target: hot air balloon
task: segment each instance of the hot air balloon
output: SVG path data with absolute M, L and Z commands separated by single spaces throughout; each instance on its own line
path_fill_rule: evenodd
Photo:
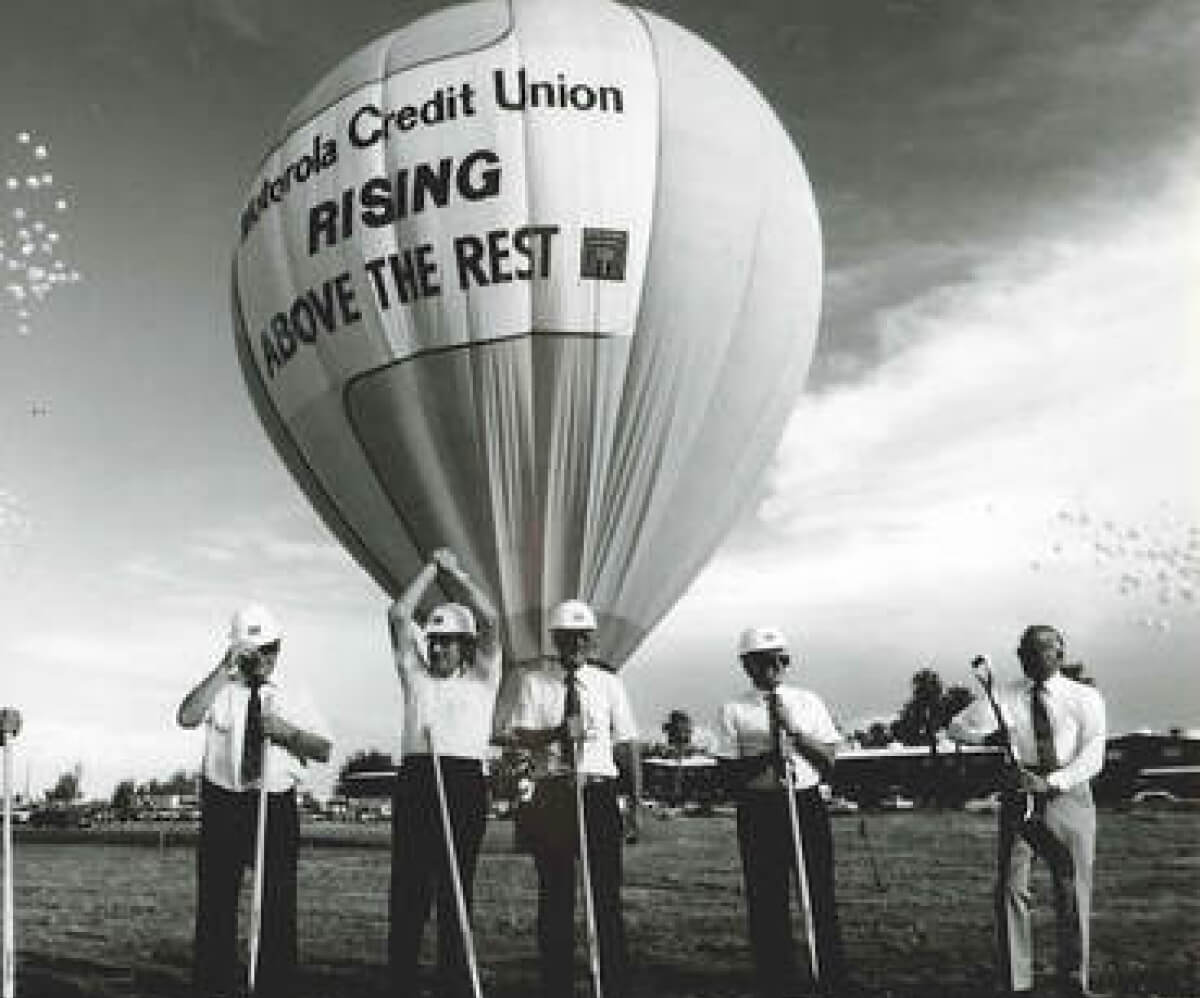
M 508 662 L 532 662 L 548 652 L 543 617 L 562 598 L 586 598 L 599 617 L 597 657 L 617 668 L 686 588 L 758 488 L 811 361 L 819 309 L 822 247 L 813 194 L 799 155 L 777 118 L 753 86 L 707 43 L 657 15 L 604 0 L 486 0 L 440 10 L 375 41 L 337 66 L 292 112 L 249 188 L 233 259 L 232 302 L 237 353 L 253 403 L 275 448 L 329 529 L 384 590 L 396 595 L 434 547 L 449 546 L 488 587 L 501 612 Z

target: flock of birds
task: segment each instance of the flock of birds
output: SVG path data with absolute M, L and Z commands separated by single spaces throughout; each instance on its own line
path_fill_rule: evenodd
M 65 256 L 64 233 L 68 230 L 73 206 L 73 198 L 53 169 L 49 145 L 32 131 L 20 131 L 9 147 L 0 152 L 0 168 L 3 212 L 0 216 L 0 282 L 4 289 L 0 301 L 6 306 L 0 314 L 0 330 L 11 326 L 19 336 L 31 335 L 36 311 L 57 289 L 80 282 L 80 271 L 71 265 Z
M 1052 516 L 1050 551 L 1030 560 L 1030 569 L 1036 572 L 1052 571 L 1060 564 L 1073 564 L 1089 560 L 1099 580 L 1130 605 L 1130 621 L 1141 628 L 1167 633 L 1182 615 L 1200 612 L 1200 526 L 1186 522 L 1164 505 L 1155 521 L 1128 522 L 1097 516 L 1081 508 L 1062 507 Z
M 0 340 L 11 334 L 26 338 L 34 332 L 36 314 L 57 291 L 80 282 L 83 276 L 67 257 L 74 206 L 73 193 L 56 170 L 48 141 L 32 130 L 24 130 L 0 139 Z M 30 541 L 35 520 L 16 494 L 0 487 L 0 574 L 13 571 Z M 27 412 L 34 417 L 48 415 L 49 408 L 45 402 L 33 402 Z

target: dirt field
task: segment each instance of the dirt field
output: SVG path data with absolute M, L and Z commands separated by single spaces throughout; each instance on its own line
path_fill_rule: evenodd
M 994 817 L 961 813 L 912 813 L 835 816 L 840 913 L 856 993 L 883 998 L 987 995 L 992 988 L 990 895 L 995 842 Z M 187 995 L 194 894 L 192 847 L 150 837 L 151 844 L 17 842 L 18 995 L 22 998 L 125 997 L 164 998 Z M 732 817 L 646 820 L 643 842 L 627 850 L 626 907 L 638 998 L 731 998 L 752 993 Z M 1200 996 L 1200 812 L 1108 813 L 1101 814 L 1093 938 L 1093 986 L 1115 995 Z M 355 844 L 340 848 L 306 845 L 301 856 L 301 980 L 297 998 L 385 995 L 387 829 L 354 832 Z M 509 998 L 537 994 L 534 937 L 535 886 L 531 860 L 511 852 L 511 823 L 492 823 L 477 884 L 477 943 L 487 996 Z M 1048 882 L 1040 870 L 1035 880 L 1039 972 L 1048 975 L 1053 959 Z M 578 995 L 586 994 L 581 948 Z M 321 830 L 326 839 L 348 834 Z

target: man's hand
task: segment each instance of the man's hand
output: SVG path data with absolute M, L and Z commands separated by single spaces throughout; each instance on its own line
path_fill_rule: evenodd
M 295 731 L 294 727 L 268 707 L 264 705 L 261 717 L 262 721 L 262 730 L 264 737 L 285 747 L 292 737 Z
M 565 719 L 563 723 L 564 737 L 576 743 L 580 743 L 588 739 L 589 732 L 586 726 L 584 718 L 580 715 L 574 715 Z
M 1048 795 L 1052 794 L 1052 788 L 1045 778 L 1029 770 L 1019 767 L 1006 767 L 1003 777 L 1003 782 L 1005 789 L 1018 792 L 1031 794 Z
M 235 680 L 243 675 L 243 660 L 247 653 L 245 648 L 239 645 L 231 644 L 226 654 L 224 661 L 226 665 L 226 672 L 228 679 Z

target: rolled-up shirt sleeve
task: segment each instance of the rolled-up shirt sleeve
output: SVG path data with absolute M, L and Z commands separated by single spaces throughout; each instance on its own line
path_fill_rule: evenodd
M 1096 777 L 1103 768 L 1106 744 L 1106 711 L 1103 699 L 1096 691 L 1089 689 L 1080 697 L 1080 717 L 1079 752 L 1069 763 L 1047 775 L 1047 783 L 1057 791 L 1067 791 Z
M 732 704 L 727 703 L 722 706 L 717 717 L 717 731 L 719 740 L 716 755 L 727 758 L 736 758 L 740 755 L 738 733 L 733 714 L 734 709 Z
M 612 712 L 611 717 L 613 742 L 618 743 L 636 740 L 638 734 L 637 725 L 628 695 L 623 684 L 618 677 L 612 676 Z
M 796 724 L 803 732 L 822 744 L 829 745 L 837 745 L 844 740 L 833 719 L 824 701 L 814 694 L 810 694 L 807 698 L 807 724 L 800 718 L 796 718 Z
M 501 728 L 508 734 L 524 729 L 529 730 L 541 728 L 545 723 L 544 712 L 539 708 L 536 685 L 538 680 L 534 674 L 524 672 L 515 677 L 516 690 L 506 717 L 501 722 Z

